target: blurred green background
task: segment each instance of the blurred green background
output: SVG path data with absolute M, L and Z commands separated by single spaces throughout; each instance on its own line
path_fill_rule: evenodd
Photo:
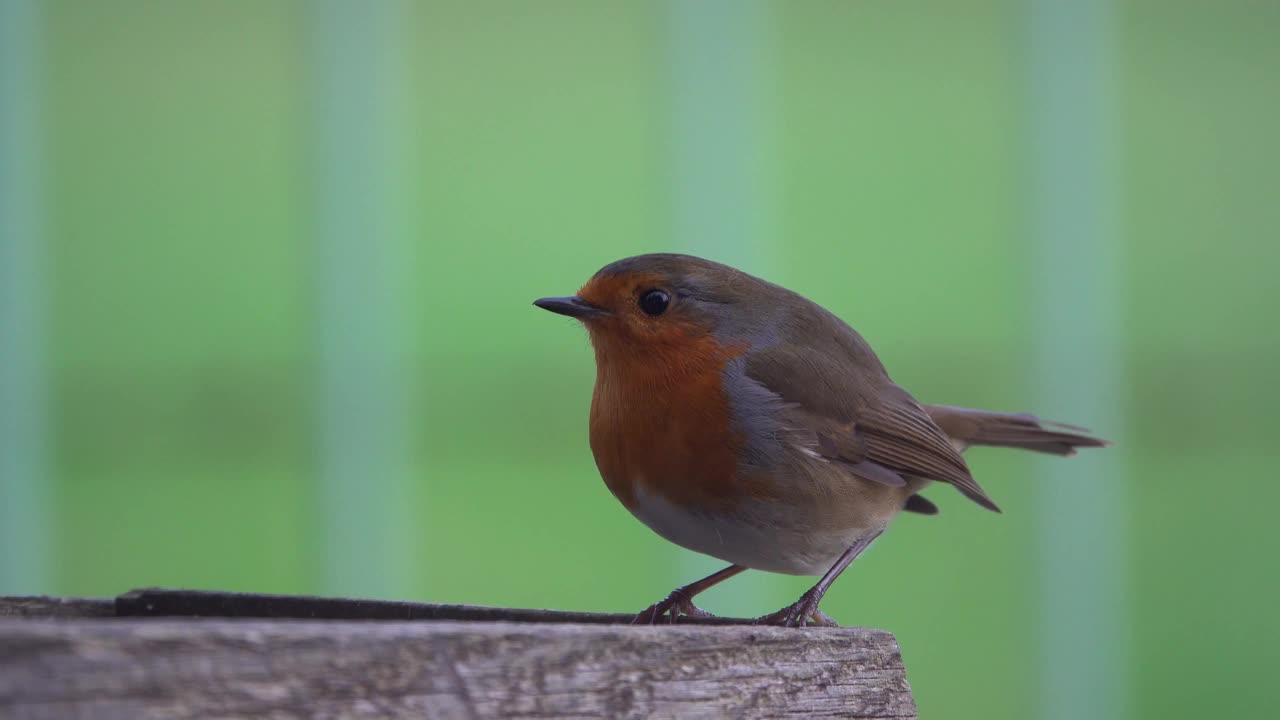
M 835 585 L 823 608 L 845 623 L 888 628 L 898 635 L 923 718 L 1263 717 L 1280 708 L 1275 513 L 1280 222 L 1280 3 L 1272 2 L 1054 2 L 401 2 L 0 2 L 4 3 L 0 124 L 4 301 L 0 322 L 0 450 L 0 592 L 110 595 L 141 586 L 173 586 L 615 611 L 639 610 L 715 564 L 668 545 L 630 517 L 598 480 L 585 435 L 594 365 L 582 330 L 529 306 L 534 297 L 572 292 L 603 263 L 642 251 L 691 251 L 743 266 L 821 302 L 867 335 L 898 382 L 926 401 L 1024 411 L 1091 426 L 1118 446 L 1066 461 L 978 449 L 969 462 L 1004 514 L 985 513 L 944 487 L 931 492 L 940 517 L 905 517 Z M 760 614 L 792 601 L 812 580 L 750 573 L 707 594 L 706 608 Z

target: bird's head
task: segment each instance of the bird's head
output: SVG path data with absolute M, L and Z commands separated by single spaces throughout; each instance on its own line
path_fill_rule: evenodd
M 604 345 L 642 353 L 645 349 L 676 349 L 683 345 L 701 345 L 712 338 L 721 346 L 748 342 L 754 326 L 759 326 L 772 311 L 768 298 L 779 288 L 733 268 L 692 256 L 673 254 L 647 254 L 616 261 L 599 270 L 574 296 L 541 298 L 533 304 L 549 311 L 576 318 L 586 326 L 597 349 Z

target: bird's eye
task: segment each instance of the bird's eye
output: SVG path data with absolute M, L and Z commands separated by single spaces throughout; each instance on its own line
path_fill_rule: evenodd
M 642 311 L 651 316 L 657 316 L 663 314 L 668 308 L 670 301 L 670 297 L 668 293 L 662 290 L 656 289 L 652 289 L 642 294 L 639 299 L 639 304 Z

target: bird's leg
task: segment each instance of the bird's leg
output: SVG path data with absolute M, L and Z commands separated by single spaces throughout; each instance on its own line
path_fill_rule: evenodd
M 881 534 L 882 530 L 877 530 L 860 539 L 840 556 L 836 563 L 824 574 L 817 584 L 803 594 L 797 602 L 776 612 L 756 619 L 755 624 L 778 625 L 788 627 L 802 627 L 808 624 L 835 626 L 835 621 L 825 614 L 818 610 L 818 606 L 829 587 L 858 555 L 864 550 Z
M 680 614 L 692 617 L 715 617 L 714 615 L 697 607 L 692 601 L 695 596 L 711 587 L 744 571 L 745 567 L 737 565 L 731 565 L 707 577 L 674 590 L 663 600 L 638 613 L 631 624 L 654 624 L 665 618 L 668 623 L 674 623 Z

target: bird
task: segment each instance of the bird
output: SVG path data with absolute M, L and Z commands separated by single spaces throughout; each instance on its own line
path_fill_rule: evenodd
M 892 380 L 867 340 L 839 317 L 795 292 L 729 266 L 690 255 L 659 253 L 624 258 L 602 267 L 572 296 L 538 298 L 533 305 L 583 323 L 595 355 L 596 375 L 589 416 L 589 444 L 604 485 L 628 511 L 657 534 L 678 546 L 731 563 L 721 571 L 676 589 L 635 616 L 636 623 L 676 622 L 682 617 L 715 617 L 692 602 L 696 595 L 748 569 L 820 578 L 794 604 L 753 619 L 755 623 L 791 627 L 837 624 L 818 607 L 830 586 L 901 512 L 935 515 L 939 508 L 920 493 L 934 482 L 950 485 L 983 509 L 1001 511 L 973 477 L 961 453 L 971 446 L 1010 447 L 1063 456 L 1109 443 L 1080 427 L 1041 420 L 1034 415 L 922 404 Z

